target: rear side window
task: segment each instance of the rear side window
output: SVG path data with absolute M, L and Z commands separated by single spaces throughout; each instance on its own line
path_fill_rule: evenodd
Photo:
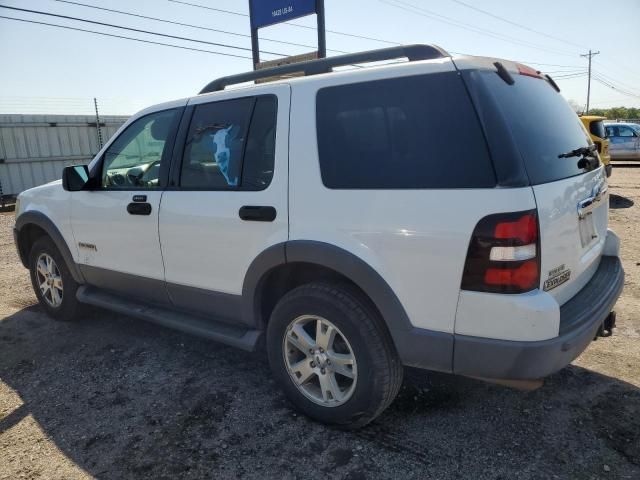
M 605 138 L 606 134 L 604 124 L 602 120 L 598 121 L 594 121 L 590 123 L 590 133 L 600 138 Z
M 337 189 L 411 189 L 444 188 L 493 188 L 496 183 L 495 175 L 478 119 L 460 77 L 454 72 L 445 73 L 399 78 L 338 86 L 321 89 L 317 95 L 317 124 L 318 146 L 322 180 L 326 187 Z
M 581 174 L 586 171 L 578 167 L 579 157 L 561 158 L 557 156 L 590 145 L 590 139 L 579 118 L 560 94 L 551 87 L 545 80 L 522 75 L 514 75 L 515 84 L 509 85 L 498 76 L 495 71 L 480 71 L 474 78 L 481 83 L 486 97 L 481 108 L 497 108 L 504 120 L 505 129 L 503 141 L 513 141 L 523 160 L 530 181 L 533 185 L 551 182 Z
M 195 109 L 191 121 L 183 156 L 180 185 L 186 189 L 223 190 L 263 190 L 270 184 L 273 174 L 275 151 L 277 100 L 275 96 L 268 95 L 255 98 L 249 97 L 198 105 Z

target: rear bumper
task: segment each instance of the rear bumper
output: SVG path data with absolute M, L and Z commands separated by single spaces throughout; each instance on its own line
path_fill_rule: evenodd
M 599 267 L 592 278 L 582 290 L 560 308 L 560 331 L 557 337 L 542 341 L 513 341 L 457 335 L 454 336 L 453 372 L 457 374 L 492 379 L 519 380 L 539 379 L 561 369 L 582 353 L 593 339 L 598 329 L 614 306 L 622 291 L 624 283 L 624 273 L 620 259 L 616 256 L 602 256 Z

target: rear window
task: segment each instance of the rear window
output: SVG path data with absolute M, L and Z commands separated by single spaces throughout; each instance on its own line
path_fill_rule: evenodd
M 545 80 L 521 75 L 513 75 L 515 83 L 510 86 L 493 71 L 484 71 L 474 77 L 483 83 L 485 94 L 490 97 L 491 104 L 497 106 L 502 115 L 514 142 L 523 159 L 530 182 L 535 185 L 555 181 L 584 173 L 586 171 L 578 167 L 578 157 L 558 158 L 558 155 L 589 145 L 590 140 L 579 118 L 560 94 L 551 87 Z
M 496 180 L 486 144 L 475 112 L 461 79 L 456 72 L 391 79 L 338 86 L 321 89 L 317 95 L 317 123 L 318 145 L 322 179 L 325 187 L 337 189 L 415 189 L 438 188 L 480 188 L 495 187 Z
M 590 132 L 591 134 L 600 138 L 606 138 L 606 134 L 604 125 L 603 121 L 599 120 L 601 121 L 594 121 L 590 123 Z

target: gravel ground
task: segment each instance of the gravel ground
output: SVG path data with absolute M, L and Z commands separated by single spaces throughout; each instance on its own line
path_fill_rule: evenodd
M 36 305 L 27 274 L 16 256 L 11 232 L 13 214 L 0 215 L 0 479 L 33 478 L 270 478 L 444 478 L 640 478 L 640 248 L 640 210 L 640 169 L 618 169 L 611 178 L 611 225 L 623 238 L 622 254 L 627 276 L 624 294 L 618 303 L 618 329 L 613 337 L 597 340 L 575 363 L 549 378 L 540 390 L 525 393 L 449 375 L 409 370 L 399 397 L 377 421 L 359 432 L 344 432 L 322 426 L 296 414 L 272 381 L 264 353 L 250 354 L 108 312 L 90 310 L 78 324 L 51 322 Z

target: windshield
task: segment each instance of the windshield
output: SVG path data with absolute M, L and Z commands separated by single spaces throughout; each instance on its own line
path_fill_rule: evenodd
M 492 108 L 497 108 L 509 130 L 513 141 L 523 160 L 530 181 L 533 185 L 551 182 L 585 173 L 584 162 L 579 163 L 580 157 L 559 158 L 558 156 L 593 144 L 581 121 L 562 96 L 544 80 L 522 75 L 514 75 L 515 84 L 509 85 L 498 76 L 495 71 L 484 71 L 475 78 L 480 79 L 489 98 Z

